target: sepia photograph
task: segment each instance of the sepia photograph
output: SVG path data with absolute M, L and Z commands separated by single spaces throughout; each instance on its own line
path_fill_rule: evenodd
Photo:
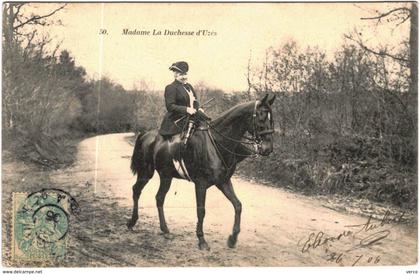
M 178 267 L 298 267 L 340 267 L 345 270 L 355 267 L 404 267 L 399 273 L 418 273 L 418 7 L 417 2 L 390 2 L 2 2 L 2 203 L 2 273 L 25 273 L 20 268 L 36 269 L 60 268 L 59 272 L 75 267 L 84 272 L 96 267 L 140 271 L 145 267 L 173 268 Z

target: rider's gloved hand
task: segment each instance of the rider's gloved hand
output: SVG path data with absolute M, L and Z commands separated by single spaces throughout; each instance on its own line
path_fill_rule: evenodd
M 189 107 L 187 107 L 187 113 L 191 115 L 195 114 L 196 113 L 196 109 Z
M 197 115 L 199 119 L 204 120 L 210 121 L 212 119 L 200 108 L 197 112 L 196 117 Z

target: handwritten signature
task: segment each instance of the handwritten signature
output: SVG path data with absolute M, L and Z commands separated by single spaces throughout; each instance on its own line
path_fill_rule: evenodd
M 404 213 L 392 217 L 391 214 L 388 210 L 379 221 L 374 221 L 372 214 L 368 217 L 367 221 L 361 224 L 348 225 L 344 226 L 346 228 L 339 234 L 331 237 L 322 231 L 309 233 L 310 234 L 298 243 L 304 243 L 299 250 L 303 253 L 307 253 L 318 248 L 325 248 L 325 252 L 327 253 L 327 261 L 341 263 L 345 254 L 358 249 L 374 245 L 380 243 L 390 235 L 391 231 L 384 226 L 403 222 Z M 346 239 L 356 240 L 356 244 L 351 246 L 352 247 L 341 252 L 331 252 L 329 249 L 335 245 L 333 244 Z M 367 263 L 378 263 L 380 260 L 380 256 L 370 256 L 363 254 L 356 256 L 353 266 L 357 264 L 363 258 L 367 257 Z

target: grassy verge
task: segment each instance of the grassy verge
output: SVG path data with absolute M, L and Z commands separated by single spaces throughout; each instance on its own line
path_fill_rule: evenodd
M 381 145 L 371 141 L 358 138 L 337 139 L 326 144 L 319 144 L 309 143 L 306 148 L 298 153 L 292 153 L 280 143 L 276 143 L 274 151 L 269 157 L 248 158 L 238 166 L 238 173 L 247 178 L 263 180 L 271 185 L 288 189 L 309 195 L 331 195 L 340 196 L 344 199 L 352 198 L 392 205 L 406 211 L 415 211 L 417 207 L 417 176 L 415 168 L 407 164 L 402 164 L 403 159 L 399 161 L 391 161 L 386 153 L 381 154 Z M 404 153 L 408 157 L 410 153 Z
M 75 160 L 77 148 L 77 144 L 84 138 L 89 137 L 79 133 L 65 134 L 58 136 L 54 136 L 42 135 L 37 137 L 26 134 L 21 134 L 18 132 L 7 132 L 3 134 L 2 140 L 3 144 L 2 158 L 3 162 L 20 161 L 26 164 L 34 164 L 42 169 L 49 170 L 53 170 L 67 167 L 73 164 Z

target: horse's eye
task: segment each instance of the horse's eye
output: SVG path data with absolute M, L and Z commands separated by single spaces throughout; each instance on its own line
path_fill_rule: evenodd
M 267 119 L 267 113 L 264 113 L 262 121 L 268 120 Z

